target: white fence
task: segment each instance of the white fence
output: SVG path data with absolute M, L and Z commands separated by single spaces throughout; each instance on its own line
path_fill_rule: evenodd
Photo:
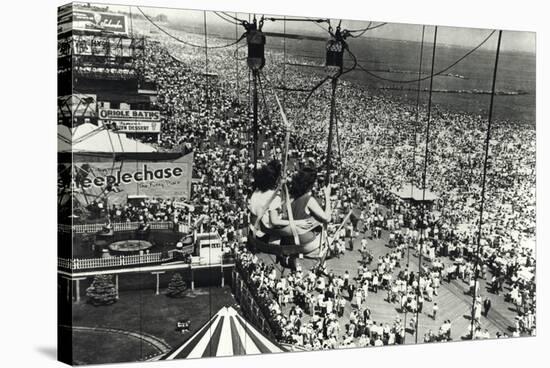
M 168 252 L 168 258 L 162 258 L 162 253 L 154 253 L 138 255 L 120 256 L 112 256 L 104 258 L 78 259 L 70 259 L 58 258 L 58 267 L 61 268 L 73 270 L 79 270 L 103 268 L 116 267 L 135 265 L 153 263 L 157 263 L 163 261 L 171 260 L 173 257 L 173 252 Z
M 100 223 L 96 224 L 78 224 L 72 225 L 58 224 L 58 230 L 63 232 L 84 233 L 94 233 L 102 230 L 105 225 L 104 223 Z M 139 222 L 124 222 L 120 223 L 112 223 L 112 227 L 114 231 L 123 231 L 136 230 L 141 223 Z M 161 222 L 149 222 L 151 229 L 155 230 L 159 230 L 174 229 L 174 223 L 169 221 L 163 221 Z

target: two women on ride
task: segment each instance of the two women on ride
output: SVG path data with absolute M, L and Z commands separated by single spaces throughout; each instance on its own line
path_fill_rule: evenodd
M 278 186 L 281 175 L 281 165 L 279 161 L 273 160 L 257 169 L 254 175 L 254 191 L 249 201 L 250 221 L 251 228 L 255 233 L 255 238 L 259 241 L 270 246 L 278 246 L 291 245 L 302 246 L 318 242 L 317 249 L 320 244 L 319 238 L 323 224 L 328 223 L 331 219 L 330 196 L 330 184 L 324 188 L 325 202 L 326 204 L 324 210 L 317 200 L 313 197 L 312 192 L 317 176 L 317 170 L 312 167 L 304 167 L 294 174 L 288 186 L 288 191 Z M 297 245 L 294 235 L 298 235 L 299 241 Z M 289 218 L 289 209 L 292 215 L 292 222 Z M 295 232 L 292 231 L 291 226 L 295 226 Z

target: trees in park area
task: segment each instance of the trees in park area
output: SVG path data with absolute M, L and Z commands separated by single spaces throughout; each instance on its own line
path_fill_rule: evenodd
M 179 298 L 183 297 L 186 290 L 187 290 L 187 286 L 181 275 L 182 274 L 176 273 L 175 272 L 171 280 L 168 285 L 168 287 L 166 293 L 167 296 L 175 298 Z
M 86 290 L 86 294 L 89 299 L 89 303 L 95 306 L 106 305 L 114 304 L 117 300 L 118 293 L 114 284 L 112 281 L 112 275 L 96 275 L 91 285 Z

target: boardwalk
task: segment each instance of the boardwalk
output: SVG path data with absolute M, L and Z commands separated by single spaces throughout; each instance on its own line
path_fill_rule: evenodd
M 430 330 L 436 334 L 444 320 L 450 320 L 452 324 L 451 336 L 454 341 L 459 340 L 468 333 L 471 322 L 470 317 L 471 313 L 472 297 L 467 292 L 469 286 L 461 280 L 454 280 L 449 283 L 443 281 L 437 295 L 432 302 L 425 300 L 422 312 L 419 316 L 418 332 L 418 343 L 422 343 L 424 334 Z M 499 296 L 488 293 L 486 280 L 481 280 L 480 289 L 483 298 L 488 297 L 492 300 L 492 307 L 488 316 L 481 319 L 482 329 L 487 329 L 493 339 L 497 332 L 505 332 L 509 335 L 511 334 L 510 327 L 514 326 L 515 308 L 512 304 L 505 302 L 502 294 Z M 387 294 L 385 290 L 381 290 L 376 293 L 370 292 L 365 304 L 370 308 L 373 321 L 392 324 L 399 315 L 404 321 L 405 313 L 400 313 L 397 303 L 393 304 L 386 301 Z M 365 234 L 360 234 L 354 240 L 354 251 L 347 250 L 345 254 L 327 261 L 327 270 L 332 271 L 337 275 L 343 275 L 346 270 L 353 276 L 357 275 L 357 270 L 361 256 L 359 251 L 361 240 Z M 391 249 L 387 247 L 388 233 L 384 231 L 381 239 L 368 239 L 369 249 L 374 258 L 373 267 L 378 257 L 388 253 Z M 352 308 L 348 302 L 345 309 L 344 317 L 340 318 L 341 324 L 341 331 L 345 331 L 344 327 L 347 322 Z M 418 270 L 418 258 L 411 249 L 410 254 L 410 270 Z M 305 271 L 316 263 L 312 260 L 303 259 L 299 261 Z M 411 331 L 406 334 L 405 344 L 415 343 L 415 336 Z M 436 320 L 431 317 L 433 302 L 437 302 L 439 309 Z M 268 264 L 273 263 L 274 257 L 263 254 L 259 257 Z M 407 326 L 413 314 L 407 313 Z M 452 262 L 447 258 L 442 257 L 441 260 L 445 263 Z M 400 270 L 399 268 L 394 273 L 394 278 Z M 288 310 L 290 306 L 285 306 L 284 311 Z M 402 267 L 407 263 L 404 259 Z M 282 269 L 277 265 L 279 273 Z M 489 273 L 486 279 L 490 279 Z

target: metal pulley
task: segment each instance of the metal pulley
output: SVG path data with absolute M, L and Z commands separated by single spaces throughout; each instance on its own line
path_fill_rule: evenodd
M 266 40 L 266 36 L 261 30 L 262 21 L 260 24 L 260 28 L 258 29 L 255 22 L 247 26 L 247 38 L 248 50 L 247 63 L 250 69 L 254 71 L 259 71 L 264 67 L 265 63 L 265 58 L 264 51 Z
M 332 37 L 327 41 L 326 48 L 326 69 L 327 75 L 334 78 L 338 76 L 342 72 L 343 68 L 343 58 L 345 46 L 345 42 L 338 27 L 334 34 L 331 33 Z

